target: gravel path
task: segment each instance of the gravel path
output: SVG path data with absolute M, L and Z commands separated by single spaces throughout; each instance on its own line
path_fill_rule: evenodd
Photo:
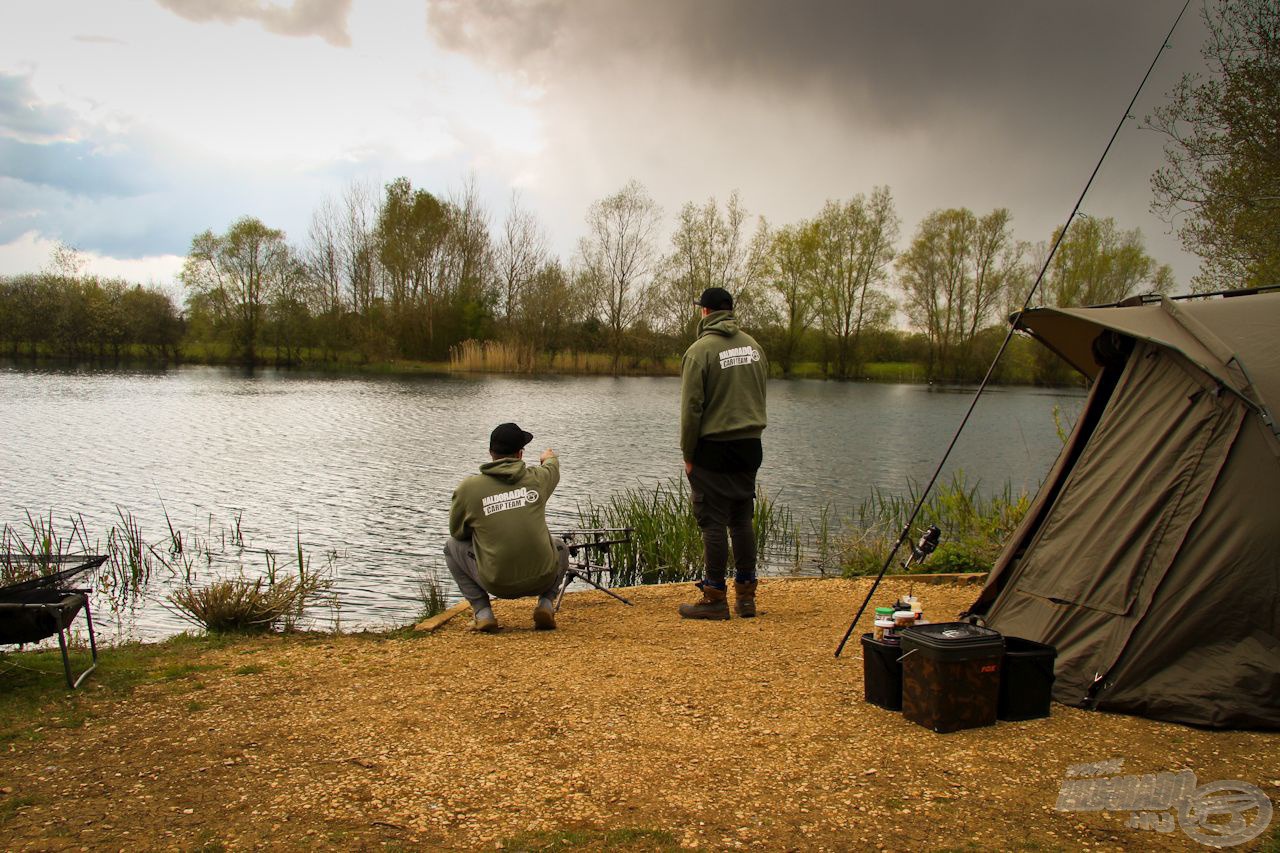
M 691 587 L 648 587 L 629 591 L 638 606 L 629 609 L 595 591 L 567 597 L 556 632 L 533 632 L 530 600 L 498 603 L 501 634 L 471 635 L 460 618 L 431 635 L 264 638 L 197 654 L 189 677 L 143 686 L 126 699 L 102 699 L 83 728 L 44 730 L 37 739 L 15 739 L 0 756 L 0 834 L 11 849 L 417 849 L 494 848 L 533 831 L 576 829 L 593 839 L 612 829 L 661 830 L 625 849 L 661 848 L 663 842 L 717 849 L 1205 849 L 1182 832 L 1161 833 L 1128 827 L 1129 813 L 1055 811 L 1059 789 L 1071 766 L 1122 758 L 1125 775 L 1192 769 L 1201 783 L 1234 778 L 1259 786 L 1280 806 L 1280 733 L 1215 732 L 1053 705 L 1051 718 L 938 735 L 862 701 L 862 656 L 855 642 L 838 661 L 832 652 L 867 586 L 866 580 L 766 580 L 760 587 L 758 619 L 684 623 L 674 612 Z M 915 587 L 934 620 L 968 605 L 977 587 Z M 906 589 L 891 581 L 876 598 L 886 603 Z

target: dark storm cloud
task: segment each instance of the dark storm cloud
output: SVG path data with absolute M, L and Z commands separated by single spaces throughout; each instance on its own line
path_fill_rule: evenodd
M 233 23 L 241 19 L 258 21 L 271 33 L 289 36 L 319 36 L 335 46 L 349 47 L 351 42 L 347 29 L 347 22 L 352 0 L 295 0 L 289 8 L 281 8 L 259 0 L 156 0 L 161 6 L 188 20 L 199 22 L 215 21 L 223 23 Z
M 624 0 L 436 0 L 430 4 L 429 25 L 442 44 L 507 69 L 525 71 L 550 88 L 571 83 L 565 77 L 650 69 L 657 78 L 679 77 L 704 88 L 745 87 L 826 102 L 830 109 L 848 114 L 869 109 L 871 119 L 898 125 L 927 123 L 934 111 L 962 106 L 1012 121 L 1034 121 L 1036 115 L 1093 108 L 1093 98 L 1130 90 L 1177 11 L 1176 3 L 1117 3 L 1099 0 L 1060 4 L 1006 0 L 1002 2 L 849 2 L 845 0 L 652 0 L 642 3 Z
M 828 0 L 429 0 L 428 28 L 438 44 L 538 85 L 552 179 L 595 197 L 618 188 L 628 175 L 640 179 L 669 212 L 685 202 L 740 189 L 748 207 L 778 223 L 816 214 L 826 198 L 847 197 L 883 183 L 891 187 L 907 239 L 930 209 L 1010 207 L 1020 239 L 1043 240 L 1060 224 L 1182 4 L 1177 0 L 1141 3 L 1085 0 L 1067 4 L 1005 0 L 876 2 Z M 1177 251 L 1149 211 L 1149 176 L 1161 162 L 1160 141 L 1130 122 L 1086 201 L 1086 210 L 1159 238 L 1161 259 Z M 1134 111 L 1140 119 L 1193 63 L 1203 34 L 1190 12 Z

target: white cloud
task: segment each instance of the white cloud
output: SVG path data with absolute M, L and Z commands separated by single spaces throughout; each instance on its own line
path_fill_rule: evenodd
M 231 23 L 241 20 L 259 21 L 270 33 L 288 36 L 319 36 L 332 45 L 346 47 L 352 43 L 345 27 L 352 0 L 296 0 L 289 6 L 284 8 L 270 3 L 251 0 L 156 0 L 160 5 L 191 21 Z
M 93 252 L 80 252 L 84 265 L 83 273 L 108 278 L 119 278 L 135 283 L 154 286 L 164 290 L 180 302 L 182 290 L 177 280 L 184 260 L 181 256 L 171 255 L 131 258 L 119 258 L 106 256 Z M 60 242 L 41 237 L 35 232 L 27 232 L 14 241 L 0 245 L 0 275 L 13 275 L 39 271 L 48 267 L 54 250 Z

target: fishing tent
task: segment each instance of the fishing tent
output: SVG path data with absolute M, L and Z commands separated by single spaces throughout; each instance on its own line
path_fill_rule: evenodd
M 1006 544 L 971 612 L 1004 634 L 1051 644 L 1058 649 L 1054 698 L 1063 703 L 1206 726 L 1280 728 L 1280 437 L 1273 417 L 1280 404 L 1280 291 L 1195 301 L 1162 300 L 1123 307 L 1029 310 L 1013 321 L 1093 380 L 1082 414 L 1018 529 Z

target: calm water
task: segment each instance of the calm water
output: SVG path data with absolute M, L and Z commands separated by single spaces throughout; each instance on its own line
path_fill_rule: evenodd
M 444 573 L 440 552 L 452 487 L 487 458 L 487 433 L 498 421 L 513 420 L 536 435 L 532 448 L 554 447 L 561 456 L 563 478 L 551 506 L 570 513 L 578 502 L 605 500 L 613 490 L 666 480 L 683 471 L 677 445 L 677 378 L 337 378 L 192 367 L 157 373 L 114 371 L 37 371 L 0 367 L 0 522 L 25 530 L 28 513 L 53 517 L 63 530 L 70 515 L 82 515 L 93 537 L 119 522 L 117 506 L 133 513 L 151 543 L 168 537 L 163 504 L 176 527 L 216 538 L 239 519 L 247 544 L 291 554 L 296 530 L 317 565 L 326 551 L 337 550 L 336 581 L 343 626 L 401 624 L 416 614 L 421 573 Z M 928 478 L 971 400 L 971 393 L 941 393 L 919 386 L 773 381 L 769 387 L 769 418 L 761 483 L 803 519 L 825 504 L 845 513 L 876 488 L 899 492 Z M 1009 480 L 1015 488 L 1035 489 L 1060 446 L 1051 414 L 1056 404 L 1072 422 L 1082 405 L 1080 394 L 1019 388 L 986 393 L 948 463 L 995 490 Z M 128 625 L 115 625 L 114 633 L 151 639 L 189 627 L 163 605 L 163 583 Z

